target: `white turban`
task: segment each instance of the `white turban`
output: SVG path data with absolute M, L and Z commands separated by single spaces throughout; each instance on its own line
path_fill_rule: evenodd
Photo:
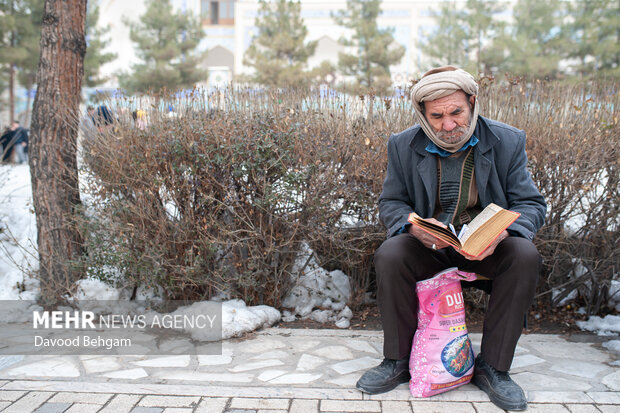
M 447 69 L 443 71 L 436 72 L 437 69 L 432 70 L 429 74 L 425 74 L 412 90 L 412 98 L 414 103 L 414 107 L 419 119 L 422 128 L 426 134 L 436 145 L 449 152 L 454 153 L 464 145 L 472 136 L 476 126 L 478 115 L 478 109 L 479 105 L 475 102 L 469 129 L 462 139 L 458 142 L 450 144 L 443 141 L 438 138 L 436 133 L 430 125 L 422 111 L 421 102 L 432 101 L 449 95 L 461 90 L 470 95 L 476 96 L 478 92 L 478 86 L 472 75 L 465 71 L 451 66 L 447 66 L 439 69 Z

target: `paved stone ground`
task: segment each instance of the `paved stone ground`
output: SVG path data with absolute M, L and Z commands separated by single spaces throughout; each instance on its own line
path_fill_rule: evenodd
M 91 412 L 121 413 L 248 412 L 400 412 L 464 412 L 481 413 L 502 411 L 490 403 L 486 395 L 470 384 L 428 399 L 413 399 L 406 384 L 387 394 L 372 396 L 365 395 L 355 389 L 355 383 L 363 371 L 381 361 L 382 332 L 338 330 L 298 330 L 270 328 L 242 340 L 224 341 L 222 356 L 189 356 L 185 355 L 150 357 L 122 356 L 0 356 L 0 412 L 68 413 Z M 558 335 L 522 335 L 510 374 L 526 391 L 530 412 L 562 412 L 567 413 L 620 412 L 620 368 L 610 364 L 617 358 L 593 342 L 572 342 Z M 470 334 L 475 350 L 479 348 L 480 334 Z

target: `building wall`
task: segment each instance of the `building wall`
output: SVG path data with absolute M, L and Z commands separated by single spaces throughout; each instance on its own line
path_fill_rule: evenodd
M 404 80 L 412 78 L 420 74 L 420 61 L 416 46 L 416 42 L 422 28 L 428 26 L 434 26 L 434 20 L 429 12 L 438 8 L 441 1 L 420 0 L 416 1 L 392 0 L 386 0 L 381 3 L 382 13 L 377 20 L 380 28 L 390 27 L 394 29 L 393 35 L 396 43 L 405 46 L 406 52 L 400 64 L 392 66 L 391 70 L 393 77 Z M 309 68 L 319 65 L 324 59 L 336 64 L 338 51 L 344 51 L 343 47 L 337 43 L 341 37 L 352 36 L 346 29 L 336 24 L 331 15 L 341 10 L 346 10 L 346 0 L 301 0 L 302 8 L 301 13 L 308 31 L 307 40 L 319 40 L 324 47 L 317 47 L 316 53 L 309 61 Z M 243 65 L 243 55 L 250 44 L 252 37 L 256 32 L 255 21 L 258 14 L 259 4 L 257 0 L 240 0 L 235 3 L 235 73 L 250 73 L 252 69 Z
M 380 28 L 393 27 L 395 43 L 405 46 L 406 52 L 401 62 L 391 68 L 392 77 L 397 83 L 406 82 L 420 75 L 425 69 L 423 59 L 417 48 L 417 41 L 436 25 L 430 11 L 438 10 L 444 0 L 384 0 L 381 5 L 382 13 L 377 20 Z M 259 8 L 259 0 L 234 0 L 234 21 L 227 20 L 216 25 L 210 23 L 208 19 L 203 18 L 203 26 L 207 37 L 198 45 L 200 50 L 217 52 L 205 59 L 204 66 L 216 68 L 219 72 L 225 68 L 230 71 L 231 76 L 250 73 L 253 69 L 243 64 L 243 56 L 256 32 L 255 22 Z M 133 44 L 130 40 L 128 27 L 124 24 L 124 20 L 137 21 L 146 8 L 144 0 L 98 0 L 101 8 L 99 25 L 110 25 L 109 48 L 118 54 L 118 59 L 102 67 L 102 74 L 112 77 L 105 86 L 114 87 L 118 86 L 117 75 L 123 71 L 129 71 L 132 65 L 138 61 Z M 337 25 L 331 15 L 337 11 L 346 9 L 346 0 L 301 0 L 302 16 L 308 31 L 307 41 L 318 40 L 319 45 L 314 56 L 309 59 L 309 68 L 318 66 L 325 59 L 336 65 L 338 52 L 345 50 L 338 42 L 339 37 L 352 35 L 344 28 Z M 203 6 L 214 0 L 171 0 L 175 9 L 190 12 L 198 16 L 204 17 Z M 457 0 L 456 5 L 463 5 L 466 0 Z
M 138 21 L 139 17 L 146 11 L 145 0 L 99 0 L 100 12 L 98 25 L 102 27 L 109 25 L 110 29 L 107 36 L 109 42 L 107 50 L 117 54 L 117 58 L 111 62 L 101 67 L 101 74 L 111 78 L 101 87 L 118 87 L 118 76 L 124 71 L 129 72 L 132 65 L 139 62 L 134 45 L 130 40 L 129 27 L 125 24 L 125 20 Z

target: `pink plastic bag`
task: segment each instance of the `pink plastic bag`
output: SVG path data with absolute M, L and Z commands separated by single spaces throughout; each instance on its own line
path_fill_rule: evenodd
M 473 348 L 469 339 L 465 319 L 465 311 L 460 280 L 473 281 L 477 275 L 460 271 L 456 268 L 451 268 L 436 274 L 433 278 L 416 283 L 416 290 L 419 301 L 418 326 L 413 341 L 409 365 L 411 375 L 410 390 L 413 397 L 426 397 L 441 393 L 467 383 L 471 380 L 473 374 L 474 360 Z

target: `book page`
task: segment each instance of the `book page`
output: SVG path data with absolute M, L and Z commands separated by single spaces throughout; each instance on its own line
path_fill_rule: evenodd
M 460 239 L 462 245 L 464 245 L 472 234 L 486 222 L 490 219 L 499 211 L 504 209 L 495 204 L 491 203 L 469 223 L 467 224 L 468 228 L 466 232 Z
M 518 213 L 501 208 L 497 211 L 485 222 L 477 227 L 477 231 L 470 233 L 467 242 L 463 242 L 463 252 L 473 256 L 478 256 L 509 226 L 521 215 Z
M 440 226 L 434 223 L 428 221 L 422 218 L 414 212 L 409 215 L 408 221 L 412 224 L 428 233 L 436 238 L 449 244 L 459 249 L 462 245 L 459 241 L 457 237 L 448 229 Z

